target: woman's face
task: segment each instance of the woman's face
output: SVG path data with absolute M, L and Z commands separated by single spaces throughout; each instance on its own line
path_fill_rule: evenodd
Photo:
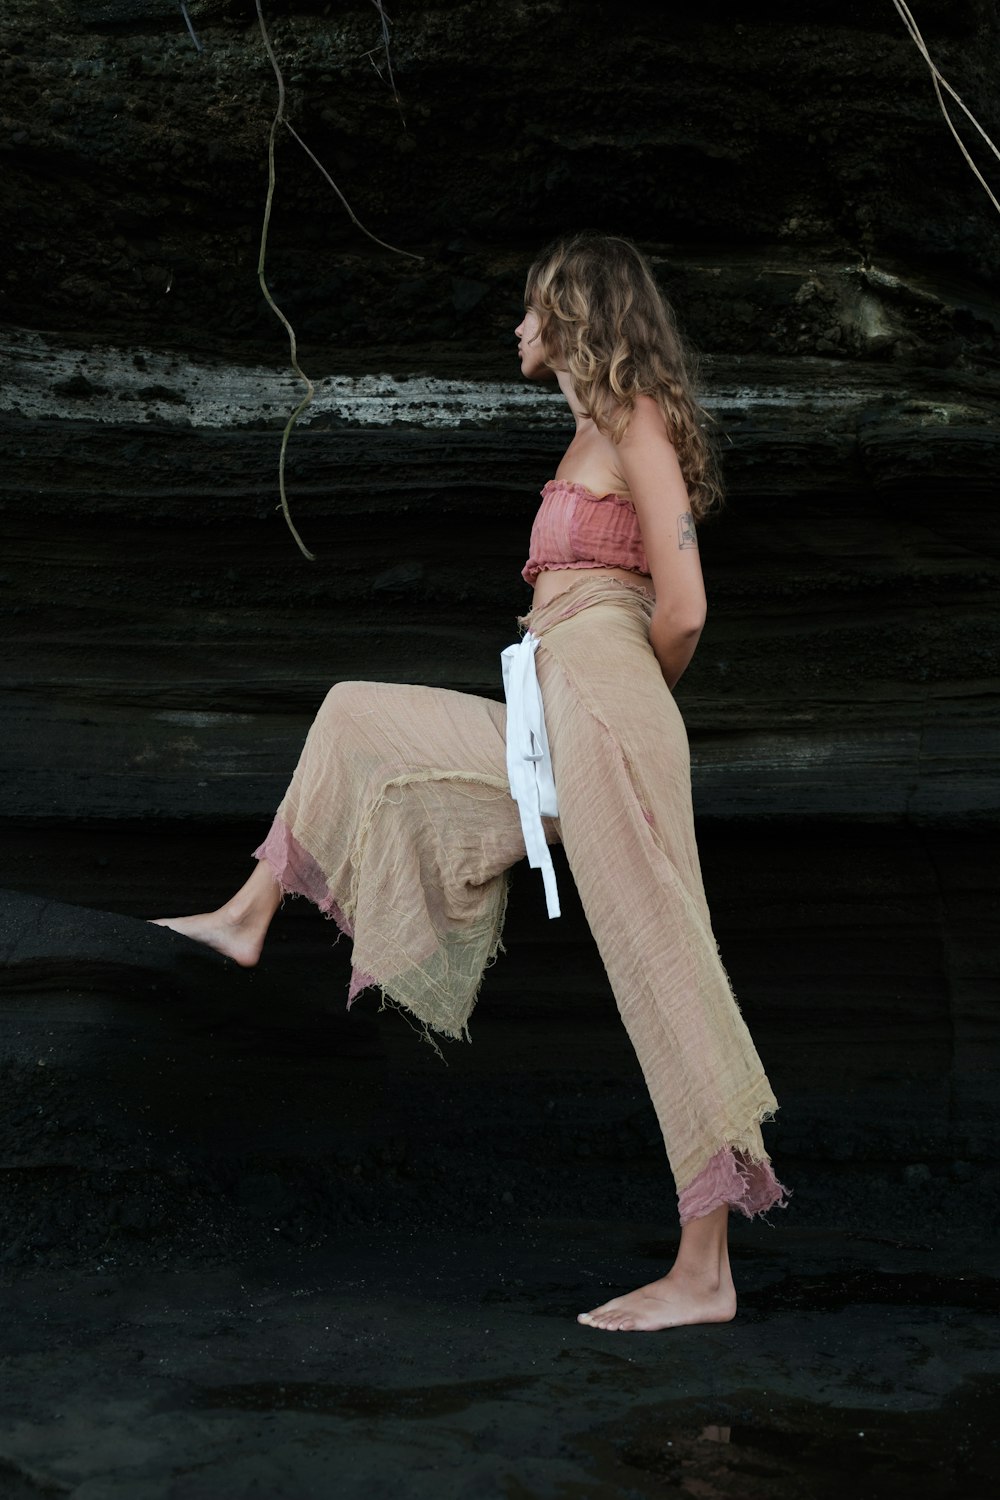
M 536 310 L 529 305 L 522 320 L 515 330 L 522 374 L 529 379 L 551 378 L 552 371 L 546 360 L 540 337 L 541 320 Z

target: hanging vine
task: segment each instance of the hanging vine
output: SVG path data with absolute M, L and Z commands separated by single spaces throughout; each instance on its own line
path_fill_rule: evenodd
M 315 561 L 315 556 L 305 545 L 291 517 L 286 488 L 286 460 L 289 438 L 300 416 L 314 399 L 316 387 L 299 364 L 295 329 L 273 297 L 266 279 L 266 255 L 276 181 L 275 146 L 279 131 L 284 127 L 318 169 L 337 195 L 353 224 L 368 238 L 381 247 L 401 256 L 419 261 L 423 257 L 400 249 L 380 239 L 364 226 L 329 173 L 291 124 L 286 115 L 286 88 L 283 74 L 274 51 L 262 9 L 262 0 L 254 0 L 264 47 L 276 77 L 278 92 L 277 104 L 268 139 L 268 184 L 263 217 L 257 270 L 258 280 L 264 298 L 287 332 L 292 370 L 305 387 L 305 394 L 289 416 L 282 433 L 278 469 L 280 505 L 287 525 L 304 558 Z M 373 0 L 382 20 L 383 38 L 388 60 L 388 33 L 386 17 L 379 0 Z M 399 106 L 399 99 L 390 65 L 389 70 L 394 99 Z
M 969 166 L 989 197 L 995 208 L 1000 212 L 1000 203 L 974 161 L 959 134 L 945 103 L 942 89 L 954 100 L 996 157 L 1000 160 L 1000 151 L 955 90 L 941 74 L 934 62 L 905 0 L 892 0 L 896 9 L 931 73 L 934 90 L 942 113 L 948 126 Z

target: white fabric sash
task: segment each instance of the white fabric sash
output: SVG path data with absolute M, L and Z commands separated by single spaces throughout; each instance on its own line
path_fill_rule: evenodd
M 548 916 L 554 918 L 561 915 L 555 874 L 541 819 L 558 816 L 557 798 L 545 725 L 542 697 L 535 666 L 535 654 L 539 640 L 528 630 L 519 642 L 504 649 L 501 654 L 504 691 L 507 704 L 506 765 L 512 798 L 517 802 L 529 866 L 542 871 Z

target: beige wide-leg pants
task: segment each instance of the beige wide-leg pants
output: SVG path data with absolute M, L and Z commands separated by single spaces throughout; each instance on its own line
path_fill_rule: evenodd
M 649 1087 L 678 1191 L 682 1223 L 727 1202 L 750 1216 L 783 1199 L 762 1144 L 760 1125 L 777 1107 L 719 957 L 703 889 L 693 824 L 688 743 L 684 725 L 649 643 L 650 602 L 641 591 L 609 578 L 583 580 L 523 621 L 539 639 L 537 661 L 560 814 L 545 826 L 551 842 L 561 840 L 622 1016 Z M 284 890 L 308 896 L 354 939 L 352 996 L 371 983 L 432 1028 L 450 1037 L 464 1036 L 484 970 L 499 946 L 506 901 L 506 873 L 525 853 L 517 807 L 510 796 L 505 761 L 505 707 L 490 700 L 440 689 L 380 683 L 342 683 L 331 690 L 315 719 L 288 791 L 257 857 L 267 859 Z

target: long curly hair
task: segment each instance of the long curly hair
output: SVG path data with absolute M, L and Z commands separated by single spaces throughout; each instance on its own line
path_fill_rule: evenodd
M 658 286 L 647 259 L 628 239 L 584 232 L 555 241 L 531 266 L 526 280 L 525 303 L 539 314 L 541 348 L 550 367 L 567 370 L 581 404 L 600 430 L 617 442 L 625 435 L 639 395 L 652 396 L 660 409 L 687 485 L 694 519 L 699 521 L 722 504 L 722 490 L 713 448 L 704 429 L 710 419 L 695 396 L 693 358 L 680 336 L 672 308 Z

